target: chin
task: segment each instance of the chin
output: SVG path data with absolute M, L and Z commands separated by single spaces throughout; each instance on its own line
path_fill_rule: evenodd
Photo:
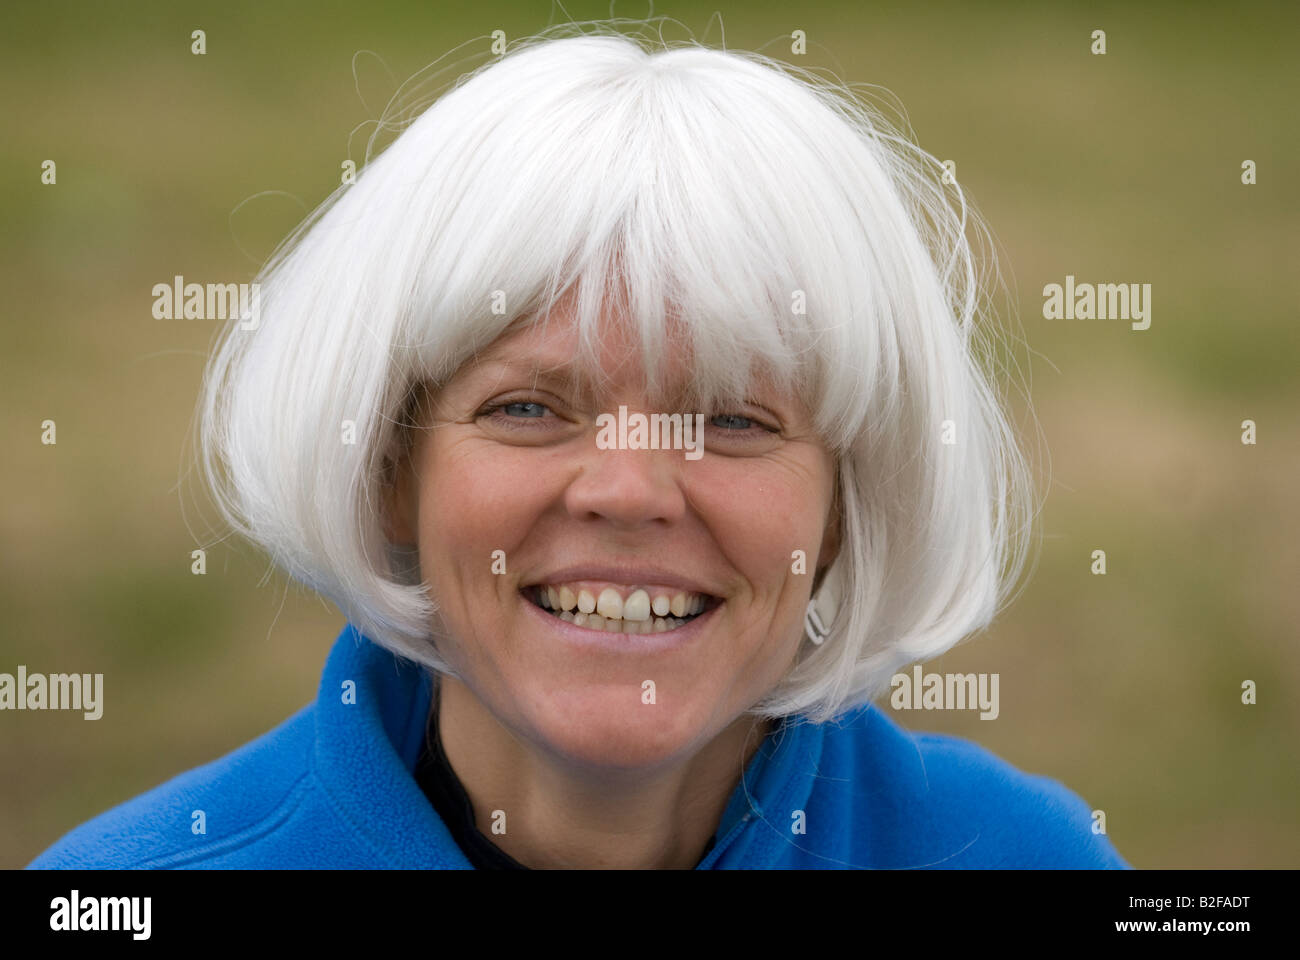
M 670 706 L 658 692 L 656 704 L 642 704 L 639 687 L 605 685 L 580 689 L 571 688 L 537 692 L 535 716 L 529 718 L 529 738 L 539 740 L 538 745 L 567 763 L 580 767 L 610 770 L 644 770 L 667 765 L 688 755 L 717 731 L 704 730 L 705 716 L 696 722 L 697 711 L 684 708 L 680 702 Z

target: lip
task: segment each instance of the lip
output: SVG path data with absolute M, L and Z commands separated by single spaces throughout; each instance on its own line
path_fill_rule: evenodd
M 631 585 L 652 585 L 670 588 L 684 592 L 703 594 L 713 598 L 722 599 L 719 590 L 666 569 L 642 566 L 603 565 L 599 566 L 588 565 L 580 566 L 575 565 L 538 576 L 520 584 L 521 589 L 547 584 L 567 583 L 583 581 L 606 581 L 611 583 Z
M 560 641 L 586 651 L 596 650 L 639 655 L 663 653 L 689 646 L 708 627 L 714 614 L 723 604 L 716 604 L 682 626 L 663 633 L 627 634 L 593 630 L 571 624 L 544 610 L 528 600 L 523 594 L 517 592 L 518 600 L 543 627 L 549 629 Z

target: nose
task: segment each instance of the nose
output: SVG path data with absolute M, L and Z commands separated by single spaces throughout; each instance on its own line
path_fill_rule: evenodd
M 687 501 L 682 486 L 685 458 L 682 450 L 662 449 L 600 449 L 593 440 L 584 455 L 580 471 L 566 489 L 564 501 L 570 516 L 583 521 L 602 519 L 622 528 L 632 530 L 655 524 L 669 524 L 681 520 L 686 511 Z

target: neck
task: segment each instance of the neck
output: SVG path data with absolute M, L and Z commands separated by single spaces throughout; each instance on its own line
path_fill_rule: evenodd
M 699 861 L 747 765 L 773 725 L 770 720 L 742 715 L 693 755 L 672 766 L 649 771 L 597 771 L 576 768 L 510 733 L 463 683 L 448 675 L 439 676 L 433 705 L 445 754 L 471 801 L 478 829 L 517 862 L 534 869 L 691 869 Z M 492 825 L 501 821 L 499 810 L 505 813 L 505 832 L 493 832 Z

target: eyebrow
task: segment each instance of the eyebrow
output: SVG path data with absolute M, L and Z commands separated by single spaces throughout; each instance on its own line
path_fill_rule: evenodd
M 523 373 L 534 387 L 550 385 L 574 392 L 580 402 L 613 407 L 613 398 L 607 394 L 600 381 L 574 365 L 574 359 L 568 356 L 558 361 L 545 357 L 519 357 L 515 355 L 493 356 L 486 352 L 477 357 L 468 376 L 474 379 L 468 382 L 481 382 L 481 378 L 494 374 L 501 380 L 518 373 Z M 690 388 L 683 386 L 675 396 L 651 400 L 653 406 L 667 410 L 683 410 L 692 405 L 688 398 Z
M 575 368 L 571 359 L 547 363 L 544 358 L 520 358 L 513 356 L 495 356 L 484 354 L 474 359 L 467 375 L 476 379 L 483 378 L 495 373 L 500 379 L 521 372 L 535 384 L 551 383 L 577 389 L 584 396 L 594 396 L 596 384 L 589 376 Z
M 611 402 L 611 398 L 604 396 L 600 381 L 574 365 L 575 358 L 567 354 L 559 358 L 529 355 L 514 344 L 494 343 L 471 358 L 464 373 L 475 382 L 493 373 L 500 379 L 519 373 L 524 373 L 535 387 L 550 384 L 575 391 L 582 401 L 594 403 Z M 657 405 L 665 409 L 683 409 L 694 404 L 689 385 L 683 385 L 676 395 L 670 398 L 658 398 Z M 793 413 L 784 402 L 769 397 L 770 402 L 765 405 L 774 415 L 785 418 L 792 417 Z

